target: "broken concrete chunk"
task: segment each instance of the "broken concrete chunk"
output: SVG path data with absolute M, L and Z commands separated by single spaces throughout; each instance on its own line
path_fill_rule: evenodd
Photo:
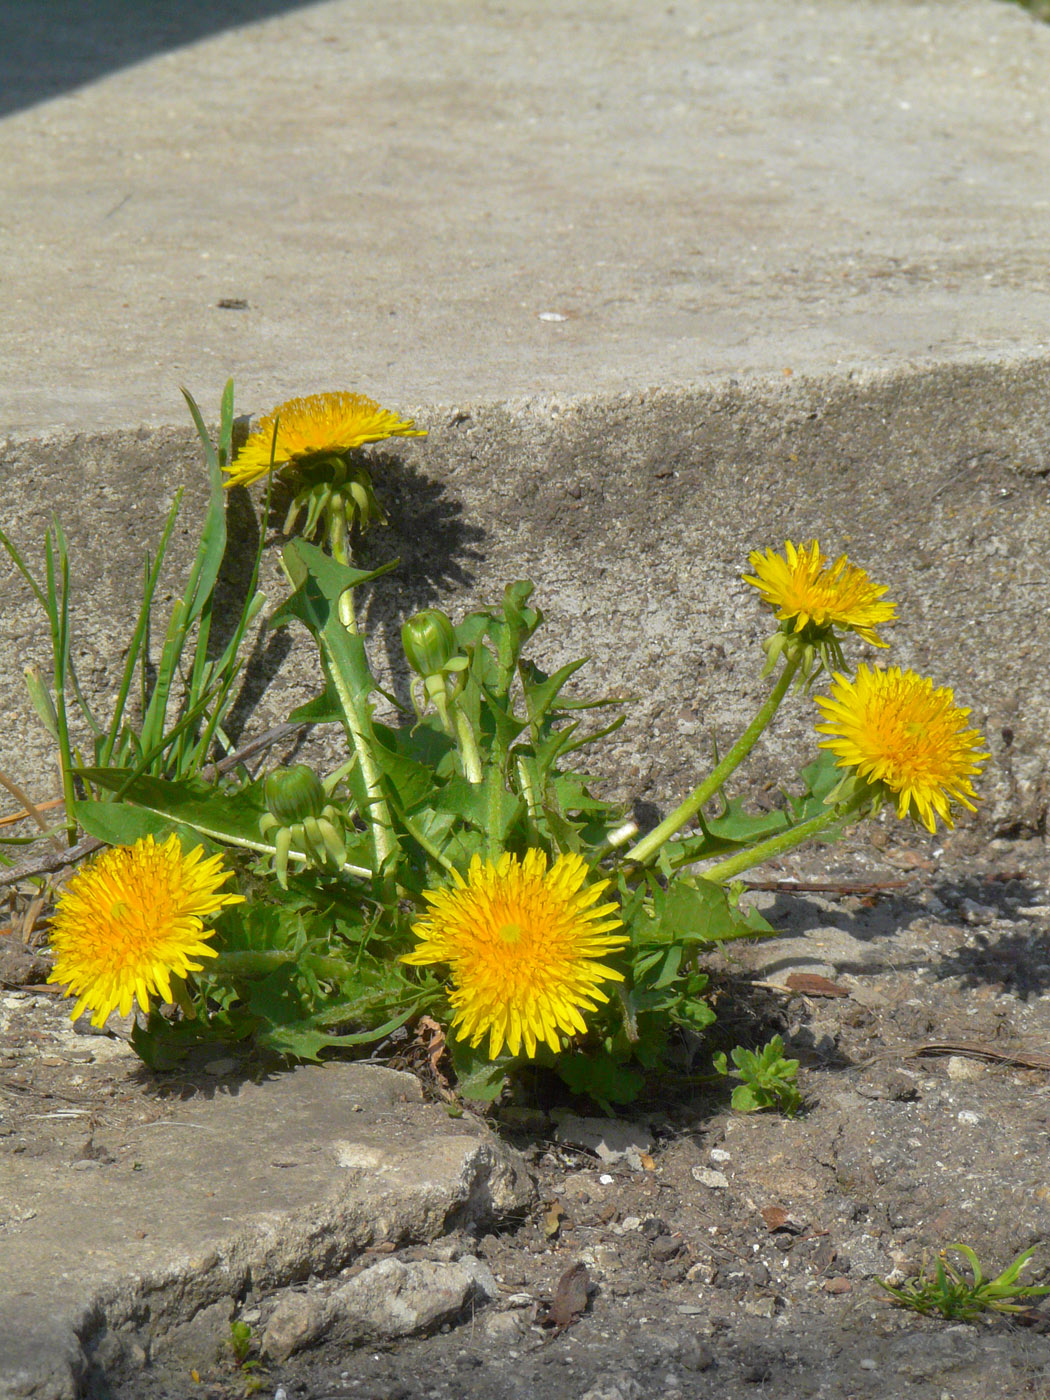
M 327 1295 L 294 1293 L 284 1297 L 272 1314 L 263 1336 L 262 1353 L 276 1362 L 284 1361 L 295 1352 L 322 1340 L 336 1340 L 355 1344 L 428 1332 L 455 1321 L 499 1296 L 499 1288 L 489 1268 L 475 1257 L 465 1256 L 452 1264 L 423 1260 L 406 1263 L 392 1257 L 370 1267 Z
M 632 1157 L 640 1163 L 642 1154 L 648 1154 L 652 1146 L 652 1137 L 642 1125 L 621 1120 L 600 1118 L 585 1118 L 567 1114 L 561 1118 L 555 1131 L 555 1140 L 564 1144 L 584 1148 L 594 1152 L 605 1164 L 612 1164 Z

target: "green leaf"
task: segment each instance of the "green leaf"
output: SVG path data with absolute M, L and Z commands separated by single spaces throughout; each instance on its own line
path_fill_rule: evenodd
M 277 608 L 271 618 L 271 627 L 285 626 L 294 617 L 315 633 L 323 632 L 331 623 L 341 596 L 349 589 L 381 577 L 397 567 L 397 560 L 367 571 L 341 564 L 307 541 L 295 537 L 282 550 L 282 559 L 295 588 L 295 592 Z
M 237 845 L 261 852 L 272 852 L 274 846 L 260 837 L 258 823 L 266 809 L 259 784 L 226 795 L 197 779 L 169 780 L 143 775 L 128 782 L 129 772 L 119 769 L 92 768 L 80 771 L 85 780 L 107 790 L 123 790 L 122 804 L 76 804 L 84 810 L 79 819 L 95 835 L 107 819 L 99 810 L 103 806 L 120 811 L 124 804 L 130 804 L 171 822 L 182 824 L 213 840 Z
M 645 1078 L 641 1073 L 620 1062 L 604 1051 L 588 1054 L 580 1052 L 560 1055 L 555 1063 L 558 1074 L 574 1093 L 588 1095 L 599 1104 L 624 1104 L 634 1102 L 645 1087 Z
M 501 846 L 506 844 L 507 838 L 515 822 L 524 810 L 524 804 L 514 795 L 504 790 L 498 794 L 498 809 L 494 814 L 490 807 L 488 784 L 472 784 L 462 777 L 455 777 L 435 795 L 433 805 L 435 810 L 450 813 L 470 822 L 473 826 L 494 838 Z
M 148 835 L 165 839 L 172 830 L 172 818 L 125 803 L 78 801 L 74 803 L 74 817 L 86 833 L 111 846 L 131 845 Z
M 288 723 L 318 725 L 343 723 L 343 715 L 333 686 L 329 683 L 321 693 L 293 710 L 288 717 Z
M 473 1102 L 490 1103 L 499 1097 L 506 1083 L 508 1071 L 513 1064 L 511 1057 L 504 1055 L 492 1062 L 481 1051 L 472 1049 L 468 1042 L 459 1039 L 451 1032 L 447 1038 L 446 1045 L 456 1076 L 456 1088 L 460 1096 Z
M 716 943 L 740 936 L 742 919 L 731 907 L 725 888 L 698 877 L 680 876 L 673 880 L 666 894 L 655 931 L 659 937 L 678 943 Z

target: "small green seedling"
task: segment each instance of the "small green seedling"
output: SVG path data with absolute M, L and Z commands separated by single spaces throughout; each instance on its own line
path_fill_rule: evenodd
M 1021 1254 L 994 1279 L 985 1279 L 973 1248 L 957 1243 L 948 1246 L 938 1255 L 933 1278 L 925 1273 L 908 1278 L 900 1287 L 893 1287 L 880 1278 L 876 1280 L 899 1305 L 927 1316 L 939 1312 L 945 1319 L 970 1322 L 986 1311 L 1013 1313 L 1025 1311 L 1028 1304 L 1014 1300 L 1044 1296 L 1050 1292 L 1050 1286 L 1028 1286 L 1017 1283 L 1020 1273 L 1035 1252 L 1034 1246 Z M 970 1280 L 946 1258 L 949 1250 L 963 1255 L 973 1276 Z
M 236 1364 L 244 1371 L 248 1371 L 258 1366 L 260 1362 L 248 1360 L 253 1338 L 252 1328 L 246 1321 L 230 1321 L 230 1344 Z
M 784 1043 L 779 1035 L 773 1037 L 758 1053 L 738 1046 L 730 1053 L 736 1069 L 729 1070 L 725 1053 L 718 1053 L 713 1058 L 714 1067 L 721 1075 L 730 1075 L 743 1081 L 733 1090 L 731 1101 L 732 1108 L 741 1112 L 754 1112 L 775 1106 L 788 1117 L 794 1117 L 802 1108 L 802 1098 L 795 1082 L 800 1061 L 783 1057 Z

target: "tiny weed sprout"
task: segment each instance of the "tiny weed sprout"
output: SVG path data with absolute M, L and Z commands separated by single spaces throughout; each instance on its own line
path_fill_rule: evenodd
M 244 1367 L 248 1360 L 252 1343 L 252 1328 L 248 1323 L 238 1320 L 230 1321 L 230 1344 L 234 1359 L 238 1366 Z
M 389 589 L 396 610 L 395 562 L 373 566 L 364 539 L 384 517 L 384 482 L 369 447 L 389 439 L 425 438 L 425 429 L 357 393 L 319 394 L 279 404 L 233 452 L 233 384 L 223 394 L 216 444 L 187 394 L 208 470 L 209 501 L 191 574 L 165 621 L 159 579 L 179 500 L 145 569 L 142 602 L 113 704 L 106 714 L 89 705 L 76 675 L 74 560 L 59 522 L 46 533 L 42 575 L 0 530 L 0 541 L 44 612 L 52 639 L 51 673 L 28 676 L 30 701 L 57 747 L 63 790 L 63 824 L 47 838 L 73 847 L 85 833 L 108 848 L 66 883 L 53 919 L 54 981 L 97 1021 L 138 1008 L 132 1045 L 150 1067 L 170 1067 L 193 1050 L 234 1043 L 295 1061 L 370 1052 L 402 1027 L 441 1037 L 438 1054 L 461 1099 L 489 1101 L 548 1072 L 603 1107 L 628 1103 L 678 1074 L 683 1044 L 694 1056 L 714 1018 L 704 957 L 721 944 L 775 932 L 743 898 L 740 875 L 809 841 L 829 841 L 885 804 L 931 830 L 977 800 L 973 784 L 988 756 L 951 691 L 909 671 L 853 664 L 848 653 L 862 645 L 885 651 L 897 611 L 886 587 L 844 556 L 829 561 L 816 540 L 754 550 L 745 579 L 771 623 L 759 664 L 768 684 L 755 716 L 663 822 L 640 833 L 621 807 L 597 795 L 594 747 L 625 720 L 619 700 L 583 697 L 573 688 L 582 660 L 545 671 L 540 646 L 544 620 L 529 580 L 510 581 L 499 600 L 458 616 L 436 605 L 399 619 L 402 654 L 391 663 L 403 707 L 373 673 L 361 590 Z M 269 610 L 265 625 L 308 636 L 317 650 L 317 692 L 280 726 L 237 751 L 226 728 L 266 601 L 258 590 L 261 544 L 237 615 L 218 617 L 216 586 L 226 553 L 225 491 L 263 485 L 267 518 L 277 489 L 289 500 L 279 561 L 288 590 Z M 812 712 L 812 746 L 774 811 L 751 811 L 731 782 L 787 698 Z M 737 1048 L 715 1068 L 734 1077 L 733 1107 L 798 1112 L 797 1067 L 778 1037 L 758 1051 Z M 316 731 L 330 771 L 292 760 L 279 743 Z
M 796 1083 L 799 1060 L 783 1058 L 784 1045 L 780 1036 L 775 1036 L 757 1053 L 739 1046 L 732 1051 L 731 1056 L 735 1069 L 729 1070 L 725 1053 L 716 1054 L 712 1059 L 717 1073 L 738 1078 L 742 1082 L 733 1089 L 730 1105 L 739 1112 L 753 1112 L 772 1107 L 778 1108 L 785 1116 L 794 1117 L 802 1108 L 802 1099 Z
M 1017 1313 L 1027 1311 L 1026 1300 L 1050 1294 L 1050 1285 L 1035 1286 L 1018 1283 L 1020 1274 L 1035 1253 L 1034 1246 L 1023 1252 L 995 1278 L 985 1278 L 974 1249 L 957 1243 L 948 1246 L 938 1255 L 932 1277 L 926 1272 L 908 1279 L 898 1286 L 892 1286 L 882 1279 L 876 1280 L 898 1305 L 926 1316 L 938 1313 L 947 1320 L 972 1322 L 986 1312 Z M 947 1258 L 949 1251 L 962 1255 L 969 1270 L 969 1278 Z

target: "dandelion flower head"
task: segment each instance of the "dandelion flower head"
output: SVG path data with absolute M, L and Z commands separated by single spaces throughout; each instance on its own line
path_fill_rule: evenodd
M 827 722 L 817 726 L 818 732 L 831 736 L 819 744 L 838 756 L 838 767 L 853 767 L 862 778 L 885 787 L 895 798 L 900 819 L 911 814 L 933 833 L 937 815 L 949 829 L 954 825 L 949 804 L 954 800 L 973 812 L 976 795 L 970 779 L 979 774 L 989 753 L 981 751 L 984 740 L 979 732 L 964 725 L 970 710 L 956 706 L 951 688 L 935 688 L 932 681 L 900 668 L 872 669 L 862 664 L 852 680 L 836 672 L 829 697 L 814 697 Z
M 416 429 L 413 420 L 404 420 L 364 395 L 346 392 L 330 392 L 295 398 L 283 403 L 262 418 L 241 447 L 233 463 L 225 469 L 228 474 L 226 487 L 247 485 L 268 474 L 272 466 L 276 469 L 317 456 L 343 454 L 355 448 L 392 437 L 418 437 L 426 435 L 426 430 Z
M 616 903 L 597 903 L 609 880 L 586 883 L 587 866 L 579 854 L 560 855 L 548 872 L 545 852 L 529 848 L 523 859 L 504 853 L 495 863 L 473 856 L 466 880 L 456 872 L 454 888 L 425 892 L 430 910 L 413 928 L 420 945 L 401 960 L 414 965 L 449 963 L 454 1029 L 475 1048 L 488 1035 L 488 1057 L 495 1060 L 504 1045 L 517 1057 L 523 1045 L 527 1056 L 534 1057 L 540 1041 L 556 1052 L 560 1049 L 559 1036 L 586 1032 L 582 1011 L 592 1011 L 609 999 L 598 984 L 623 980 L 622 973 L 596 960 L 624 946 L 627 936 L 612 931 L 622 927 Z
M 771 550 L 751 552 L 748 559 L 755 575 L 743 575 L 744 581 L 758 589 L 764 601 L 773 607 L 778 621 L 792 623 L 794 631 L 800 632 L 812 622 L 819 629 L 835 628 L 853 631 L 876 647 L 888 646 L 874 628 L 894 621 L 896 604 L 882 600 L 887 588 L 872 581 L 864 570 L 851 564 L 844 554 L 830 564 L 821 552 L 817 540 L 798 546 L 787 540 L 784 555 Z
M 232 872 L 221 869 L 221 856 L 204 857 L 203 846 L 184 854 L 176 834 L 159 846 L 150 835 L 129 846 L 112 847 L 73 874 L 58 900 L 49 935 L 55 965 L 47 981 L 66 984 L 66 994 L 78 998 L 72 1013 L 74 1020 L 90 1008 L 93 1024 L 100 1027 L 115 1008 L 124 1016 L 130 1014 L 134 999 L 148 1013 L 151 994 L 172 1002 L 171 977 L 203 970 L 196 958 L 217 956 L 205 940 L 212 932 L 204 930 L 203 921 L 228 905 L 242 902 L 242 896 L 218 891 Z

